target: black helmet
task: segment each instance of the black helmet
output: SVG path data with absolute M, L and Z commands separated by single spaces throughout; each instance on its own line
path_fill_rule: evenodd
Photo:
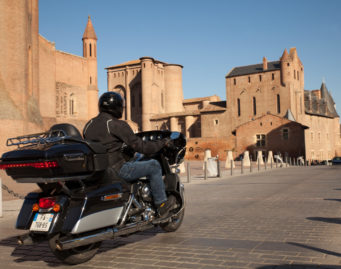
M 102 112 L 106 112 L 118 119 L 122 117 L 124 102 L 124 101 L 120 94 L 119 94 L 115 92 L 107 92 L 103 94 L 102 94 L 100 98 L 99 99 L 99 111 Z

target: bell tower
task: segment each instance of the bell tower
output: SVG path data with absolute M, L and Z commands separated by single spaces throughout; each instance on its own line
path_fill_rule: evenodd
M 88 16 L 88 21 L 82 38 L 83 44 L 83 57 L 88 60 L 88 83 L 87 81 L 88 87 L 87 93 L 88 99 L 88 118 L 94 117 L 98 112 L 97 101 L 98 103 L 98 95 L 97 72 L 97 38 L 90 16 Z

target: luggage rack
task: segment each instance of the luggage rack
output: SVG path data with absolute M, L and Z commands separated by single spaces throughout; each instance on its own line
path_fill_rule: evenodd
M 16 137 L 7 139 L 6 145 L 9 146 L 18 146 L 19 149 L 22 146 L 32 145 L 43 144 L 51 143 L 59 141 L 64 140 L 67 136 L 63 130 L 54 130 L 52 131 L 40 133 L 21 136 Z

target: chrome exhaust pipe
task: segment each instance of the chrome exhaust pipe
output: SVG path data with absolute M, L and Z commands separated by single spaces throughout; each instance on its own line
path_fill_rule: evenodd
M 66 239 L 62 238 L 56 241 L 56 247 L 59 251 L 86 245 L 91 244 L 110 239 L 124 235 L 152 228 L 154 225 L 150 223 L 139 223 L 137 224 L 133 224 L 120 229 L 116 228 L 110 228 L 102 231 L 98 233 L 88 235 L 76 238 L 69 239 L 65 238 Z
M 35 240 L 28 234 L 24 234 L 17 237 L 17 243 L 20 245 L 32 245 L 38 243 L 39 243 L 39 242 Z

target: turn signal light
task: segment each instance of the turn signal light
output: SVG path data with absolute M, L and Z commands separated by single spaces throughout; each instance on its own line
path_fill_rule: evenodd
M 32 210 L 34 212 L 40 211 L 39 210 L 39 206 L 36 202 L 34 205 L 33 203 Z
M 53 211 L 57 213 L 58 212 L 59 212 L 61 208 L 59 204 L 55 204 L 53 207 Z
M 39 208 L 45 209 L 52 208 L 56 203 L 55 198 L 53 197 L 46 197 L 44 198 L 40 198 L 39 201 Z
M 45 161 L 43 162 L 37 162 L 19 163 L 14 163 L 0 164 L 0 169 L 19 168 L 27 167 L 31 167 L 39 169 L 43 169 L 54 168 L 59 166 L 57 162 L 55 161 Z

